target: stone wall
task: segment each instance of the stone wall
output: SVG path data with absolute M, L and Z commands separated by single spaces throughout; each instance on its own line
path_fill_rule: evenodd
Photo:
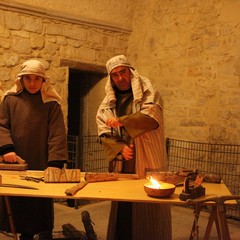
M 132 26 L 133 30 L 128 47 L 128 56 L 141 74 L 151 79 L 159 90 L 162 96 L 164 105 L 165 136 L 184 140 L 220 143 L 240 144 L 240 27 L 240 19 L 238 13 L 240 9 L 240 1 L 224 0 L 211 0 L 207 1 L 193 0 L 169 0 L 155 1 L 141 1 L 137 6 Z
M 108 25 L 117 25 L 128 29 L 131 25 L 133 16 L 133 12 L 135 4 L 135 0 L 130 0 L 128 1 L 124 0 L 120 1 L 98 0 L 68 0 L 70 1 L 62 0 L 16 0 L 11 0 L 12 3 L 17 4 L 24 4 L 32 6 L 35 11 L 39 9 L 42 11 L 48 12 L 49 15 L 52 12 L 56 13 L 56 12 L 60 13 L 61 12 L 69 16 L 74 16 L 80 19 L 85 20 L 86 24 L 88 24 L 93 21 L 96 23 L 104 23 Z
M 105 72 L 104 67 L 106 60 L 114 55 L 122 53 L 126 54 L 132 64 L 141 74 L 150 79 L 161 93 L 164 105 L 165 137 L 196 141 L 220 143 L 240 144 L 240 79 L 240 20 L 239 16 L 240 2 L 232 0 L 171 0 L 131 1 L 123 0 L 120 5 L 117 1 L 102 0 L 86 1 L 71 0 L 66 2 L 62 0 L 37 1 L 29 0 L 10 1 L 0 0 L 0 77 L 2 90 L 8 89 L 13 83 L 22 62 L 30 58 L 38 58 L 44 62 L 54 85 L 63 98 L 62 102 L 65 118 L 67 119 L 67 105 L 68 93 L 67 88 L 69 67 L 94 71 Z M 95 98 L 91 100 L 91 104 L 97 104 L 104 92 L 104 85 L 101 81 L 94 89 Z
M 86 16 L 86 4 L 78 1 L 78 5 L 68 5 L 70 2 L 62 1 L 10 1 L 0 0 L 0 70 L 1 91 L 7 91 L 14 83 L 15 77 L 20 70 L 21 64 L 26 60 L 33 58 L 41 60 L 46 67 L 47 73 L 50 77 L 52 83 L 62 98 L 62 106 L 66 124 L 67 126 L 68 98 L 68 78 L 69 68 L 75 68 L 81 70 L 93 71 L 105 73 L 105 62 L 111 57 L 120 53 L 126 53 L 128 39 L 131 29 L 118 24 L 119 19 L 111 22 L 110 19 L 115 20 L 115 15 L 108 18 L 109 22 L 104 21 L 102 16 L 96 14 L 97 19 L 82 17 L 77 14 L 76 9 L 85 9 Z M 96 103 L 95 98 L 89 100 L 89 106 Z M 127 18 L 127 12 L 122 15 L 122 19 Z M 96 12 L 96 6 L 92 10 L 91 17 L 95 8 Z M 104 87 L 100 90 L 104 92 Z M 126 2 L 126 6 L 130 4 Z M 126 25 L 129 22 L 125 21 Z

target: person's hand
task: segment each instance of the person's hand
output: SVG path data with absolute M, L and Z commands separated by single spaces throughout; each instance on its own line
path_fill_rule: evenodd
M 124 146 L 121 152 L 124 159 L 127 160 L 131 160 L 133 158 L 134 154 L 134 146 L 132 143 L 130 146 L 126 145 Z
M 10 152 L 8 153 L 3 155 L 4 160 L 5 162 L 9 162 L 12 163 L 17 162 L 17 156 L 15 152 Z
M 107 119 L 105 123 L 106 123 L 106 125 L 110 127 L 115 128 L 119 126 L 123 126 L 124 125 L 120 122 L 119 118 L 114 117 L 112 118 Z

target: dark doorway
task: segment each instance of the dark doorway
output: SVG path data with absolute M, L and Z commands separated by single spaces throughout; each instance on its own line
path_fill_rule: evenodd
M 100 73 L 70 69 L 69 73 L 68 96 L 68 137 L 69 159 L 72 168 L 76 167 L 82 169 L 83 165 L 83 156 L 86 151 L 86 140 L 91 138 L 91 136 L 97 136 L 97 127 L 95 118 L 97 111 L 99 105 L 102 100 L 101 92 L 103 89 L 99 86 L 100 82 L 104 77 L 104 74 Z
M 69 74 L 68 93 L 68 135 L 78 136 L 79 134 L 79 129 L 80 109 L 80 89 L 81 81 L 78 79 L 80 78 L 79 75 L 81 74 L 76 71 L 71 71 L 71 69 Z
M 68 135 L 79 136 L 87 135 L 92 134 L 97 134 L 96 130 L 90 133 L 89 129 L 95 129 L 95 120 L 93 120 L 93 116 L 95 116 L 99 103 L 91 98 L 97 96 L 90 96 L 90 100 L 88 95 L 93 87 L 104 77 L 104 74 L 93 72 L 76 70 L 71 68 L 69 72 L 68 99 Z

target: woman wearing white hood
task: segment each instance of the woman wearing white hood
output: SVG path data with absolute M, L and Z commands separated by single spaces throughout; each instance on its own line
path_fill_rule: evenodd
M 30 170 L 43 170 L 49 166 L 53 166 L 61 168 L 68 160 L 66 131 L 65 127 L 60 102 L 61 98 L 50 84 L 50 80 L 45 74 L 45 67 L 39 60 L 28 60 L 22 64 L 21 71 L 18 75 L 14 87 L 5 93 L 5 95 L 0 106 L 0 155 L 3 156 L 5 162 L 16 162 L 17 156 L 25 160 Z M 49 232 L 49 239 L 51 239 L 51 234 L 53 227 L 54 218 L 53 209 L 53 203 L 52 199 L 31 198 L 17 197 L 9 197 L 17 232 L 21 233 L 20 240 L 26 240 L 33 239 L 34 234 L 41 232 Z M 10 231 L 3 202 L 1 208 L 0 226 L 2 230 Z

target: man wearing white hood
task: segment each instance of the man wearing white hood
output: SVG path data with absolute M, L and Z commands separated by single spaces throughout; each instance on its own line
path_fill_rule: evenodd
M 141 178 L 145 178 L 148 171 L 167 171 L 167 162 L 163 130 L 163 109 L 159 93 L 153 87 L 149 80 L 139 75 L 135 69 L 129 63 L 124 55 L 118 55 L 107 61 L 106 65 L 108 76 L 105 88 L 106 96 L 99 107 L 96 118 L 98 126 L 98 134 L 104 147 L 106 157 L 109 162 L 109 171 L 125 173 L 137 173 Z M 169 240 L 172 238 L 171 225 L 171 217 L 170 206 L 166 205 L 142 203 L 112 202 L 108 230 L 107 240 L 144 240 L 148 239 L 155 240 Z
M 67 148 L 67 137 L 60 102 L 61 98 L 50 84 L 50 80 L 45 74 L 45 67 L 40 61 L 32 59 L 23 63 L 21 67 L 21 71 L 18 75 L 14 87 L 5 93 L 0 106 L 0 154 L 3 158 L 5 162 L 13 163 L 17 161 L 18 156 L 25 160 L 30 170 L 43 170 L 50 166 L 62 168 L 67 161 L 68 157 Z M 17 232 L 21 233 L 20 240 L 32 240 L 34 235 L 40 232 L 49 232 L 47 239 L 51 239 L 51 234 L 53 227 L 54 218 L 53 211 L 53 199 L 15 197 L 9 197 L 15 222 Z M 8 220 L 3 202 L 1 205 L 0 228 L 9 232 Z

